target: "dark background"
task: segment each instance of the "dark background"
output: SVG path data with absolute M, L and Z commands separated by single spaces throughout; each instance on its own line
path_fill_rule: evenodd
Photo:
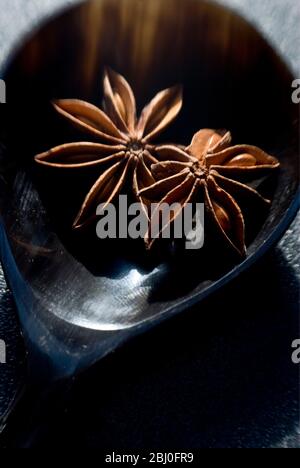
M 300 242 L 299 238 L 300 220 L 299 216 L 280 244 L 257 265 L 217 295 L 179 317 L 134 340 L 104 360 L 76 383 L 65 412 L 54 423 L 41 443 L 58 447 L 84 446 L 118 450 L 147 448 L 154 449 L 195 449 L 201 447 L 300 447 L 299 402 L 299 367 L 291 362 L 292 341 L 300 337 L 299 324 Z M 282 53 L 300 77 L 300 37 L 299 33 L 300 9 L 297 0 L 282 1 L 278 0 L 226 0 L 259 26 Z M 5 340 L 8 346 L 8 364 L 0 366 L 0 416 L 5 411 L 24 375 L 24 351 L 18 328 L 13 300 L 1 273 L 0 282 L 0 338 Z M 2 64 L 15 41 L 55 7 L 76 2 L 59 0 L 0 0 L 2 14 L 0 20 L 0 59 Z

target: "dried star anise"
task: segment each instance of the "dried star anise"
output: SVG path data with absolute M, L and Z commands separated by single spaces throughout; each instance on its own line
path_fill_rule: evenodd
M 175 86 L 159 93 L 143 110 L 138 120 L 137 118 L 135 97 L 130 86 L 122 76 L 110 70 L 106 70 L 104 76 L 104 111 L 87 102 L 73 99 L 59 100 L 54 103 L 56 110 L 78 128 L 102 143 L 85 142 L 73 143 L 61 145 L 35 157 L 37 163 L 58 168 L 75 168 L 94 167 L 99 169 L 100 175 L 86 197 L 73 225 L 74 228 L 81 228 L 95 218 L 97 205 L 111 203 L 119 194 L 128 178 L 131 178 L 134 193 L 142 203 L 146 212 L 147 210 L 143 200 L 138 194 L 142 188 L 155 182 L 150 170 L 152 164 L 159 161 L 153 154 L 154 147 L 149 143 L 173 121 L 178 114 L 182 106 L 182 91 L 180 86 Z
M 234 180 L 246 174 L 254 176 L 258 174 L 264 173 L 279 167 L 279 161 L 255 146 L 246 145 L 230 146 L 231 140 L 231 132 L 219 132 L 205 128 L 195 135 L 190 146 L 184 150 L 173 145 L 156 147 L 156 152 L 160 160 L 165 160 L 152 165 L 152 172 L 156 180 L 154 184 L 141 190 L 140 195 L 150 200 L 161 200 L 153 214 L 150 226 L 153 230 L 153 223 L 161 222 L 157 215 L 163 203 L 171 204 L 178 202 L 182 208 L 174 211 L 169 222 L 173 222 L 187 204 L 194 202 L 202 196 L 207 210 L 212 216 L 214 224 L 228 244 L 243 257 L 246 253 L 245 238 L 245 225 L 242 210 L 235 199 L 235 195 L 239 194 L 265 204 L 270 204 L 269 200 L 264 199 L 257 191 L 243 183 Z M 151 238 L 151 232 L 150 228 L 145 240 L 149 249 L 155 240 Z M 168 226 L 161 226 L 161 232 Z

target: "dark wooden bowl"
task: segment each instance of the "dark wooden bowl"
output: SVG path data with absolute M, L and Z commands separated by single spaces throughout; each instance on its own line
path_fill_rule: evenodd
M 22 324 L 31 340 L 53 362 L 71 372 L 110 349 L 126 337 L 182 310 L 212 293 L 247 268 L 280 238 L 295 215 L 298 204 L 297 193 L 299 182 L 298 126 L 298 107 L 291 102 L 292 75 L 279 57 L 251 25 L 231 11 L 210 2 L 195 0 L 101 0 L 87 2 L 50 21 L 33 34 L 12 58 L 6 70 L 7 100 L 4 135 L 3 175 L 6 181 L 3 194 L 2 255 L 7 276 L 19 306 Z M 103 69 L 106 64 L 124 75 L 133 86 L 140 108 L 159 90 L 179 82 L 184 85 L 184 109 L 174 125 L 164 134 L 163 139 L 187 144 L 195 132 L 202 127 L 231 129 L 235 142 L 259 145 L 280 159 L 281 169 L 277 177 L 261 188 L 272 193 L 273 203 L 269 214 L 250 241 L 247 260 L 237 266 L 217 264 L 213 255 L 193 268 L 191 258 L 170 262 L 153 262 L 144 256 L 136 245 L 115 250 L 69 236 L 67 232 L 88 181 L 98 175 L 92 174 L 84 178 L 64 173 L 59 175 L 37 173 L 33 163 L 34 155 L 57 144 L 75 139 L 72 132 L 53 111 L 49 102 L 54 98 L 81 98 L 101 105 L 101 84 Z M 48 330 L 46 343 L 37 340 L 41 329 Z M 103 347 L 103 339 L 110 343 Z

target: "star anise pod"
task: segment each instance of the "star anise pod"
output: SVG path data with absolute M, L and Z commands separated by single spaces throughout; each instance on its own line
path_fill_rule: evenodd
M 268 172 L 279 167 L 279 161 L 255 146 L 245 145 L 230 146 L 231 140 L 231 132 L 218 132 L 207 128 L 198 132 L 194 137 L 190 146 L 185 149 L 171 145 L 157 147 L 156 152 L 160 160 L 165 160 L 152 166 L 152 172 L 156 180 L 154 184 L 141 190 L 140 195 L 151 200 L 160 200 L 151 220 L 149 231 L 146 237 L 146 244 L 150 249 L 155 239 L 151 239 L 151 232 L 159 232 L 159 227 L 152 224 L 161 222 L 158 215 L 162 203 L 172 204 L 178 202 L 182 208 L 173 213 L 168 223 L 172 223 L 188 203 L 204 200 L 206 208 L 218 230 L 229 245 L 242 256 L 246 255 L 245 236 L 245 225 L 242 211 L 235 198 L 238 194 L 251 202 L 257 201 L 263 204 L 270 204 L 269 200 L 264 199 L 257 191 L 236 179 L 242 178 L 246 174 L 254 177 Z M 167 226 L 161 226 L 160 235 L 165 230 Z
M 37 163 L 58 168 L 75 168 L 94 167 L 99 170 L 99 177 L 87 195 L 73 224 L 73 228 L 81 228 L 95 218 L 97 206 L 102 203 L 106 205 L 114 201 L 121 191 L 126 181 L 131 178 L 133 191 L 142 203 L 146 212 L 145 202 L 138 194 L 142 188 L 155 182 L 150 170 L 152 164 L 159 161 L 154 155 L 154 147 L 149 143 L 173 121 L 178 114 L 182 106 L 182 90 L 180 86 L 175 86 L 158 93 L 154 98 L 143 110 L 138 120 L 136 109 L 136 101 L 132 90 L 125 78 L 108 68 L 104 75 L 104 92 L 103 107 L 104 111 L 87 102 L 73 99 L 58 100 L 54 102 L 55 109 L 76 127 L 92 137 L 98 139 L 100 143 L 88 142 L 70 143 L 59 146 L 35 157 Z

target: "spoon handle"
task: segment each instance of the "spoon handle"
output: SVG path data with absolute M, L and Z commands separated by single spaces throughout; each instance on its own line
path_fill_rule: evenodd
M 71 382 L 61 381 L 47 388 L 43 388 L 28 384 L 24 386 L 17 396 L 12 407 L 0 423 L 0 448 L 33 448 L 37 446 L 57 418 L 58 411 L 62 409 L 70 383 Z

